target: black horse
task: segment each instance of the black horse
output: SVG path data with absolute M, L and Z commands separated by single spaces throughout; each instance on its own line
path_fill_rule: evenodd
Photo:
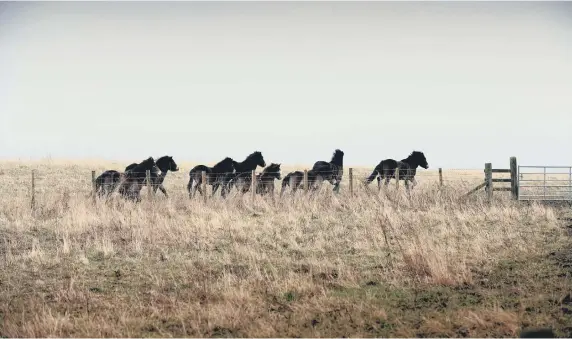
M 235 173 L 230 173 L 225 176 L 223 190 L 227 192 L 231 190 L 234 185 L 240 192 L 245 193 L 249 191 L 251 186 L 252 178 L 252 171 L 256 169 L 258 166 L 263 167 L 267 167 L 263 156 L 260 151 L 255 151 L 247 157 L 244 161 L 240 162 L 234 162 Z
M 175 172 L 179 171 L 179 167 L 173 159 L 173 157 L 166 155 L 156 160 L 156 167 L 150 171 L 150 176 L 151 184 L 153 188 L 153 192 L 156 193 L 157 189 L 160 189 L 167 198 L 168 196 L 167 192 L 163 185 L 165 178 L 169 171 Z M 126 167 L 125 172 L 130 171 L 138 165 L 136 162 Z M 147 184 L 146 180 L 143 185 L 144 186 L 148 185 Z
M 392 178 L 395 178 L 395 172 L 396 168 L 399 168 L 399 180 L 403 180 L 407 189 L 409 189 L 409 181 L 411 181 L 414 187 L 416 184 L 415 178 L 417 167 L 421 167 L 425 169 L 429 169 L 429 166 L 425 156 L 421 151 L 413 151 L 408 157 L 399 161 L 392 159 L 386 159 L 381 161 L 375 168 L 371 174 L 366 180 L 367 185 L 377 177 L 378 185 L 381 185 L 381 180 L 385 179 L 385 186 L 387 186 Z
M 171 156 L 163 156 L 156 161 L 156 166 L 151 171 L 151 180 L 154 191 L 155 194 L 158 188 L 168 197 L 166 190 L 162 184 L 169 170 L 172 171 L 178 171 L 179 169 L 177 165 Z M 96 191 L 99 197 L 107 197 L 114 192 L 114 191 L 118 186 L 124 174 L 115 170 L 107 170 L 96 178 Z M 132 163 L 125 168 L 125 172 L 131 171 L 140 163 Z M 146 180 L 142 186 L 146 186 Z
M 95 190 L 98 197 L 107 197 L 112 194 L 118 185 L 123 175 L 123 174 L 118 171 L 114 170 L 107 170 L 97 177 L 95 181 L 95 186 L 96 186 Z
M 259 194 L 264 195 L 268 193 L 274 195 L 274 180 L 281 180 L 281 173 L 280 164 L 271 163 L 268 167 L 264 168 L 265 169 L 261 173 L 257 175 L 256 188 L 256 193 Z
M 151 157 L 134 166 L 130 165 L 130 169 L 124 172 L 120 182 L 118 191 L 122 196 L 126 198 L 137 202 L 141 202 L 140 192 L 145 183 L 146 177 L 146 171 L 148 170 L 151 172 L 158 171 L 155 160 Z
M 233 164 L 237 163 L 230 157 L 226 157 L 212 167 L 209 167 L 205 165 L 198 165 L 191 169 L 189 173 L 189 181 L 187 185 L 187 189 L 189 193 L 190 198 L 194 197 L 197 189 L 202 196 L 203 194 L 201 186 L 202 182 L 202 171 L 205 171 L 207 180 L 206 184 L 211 185 L 213 188 L 212 194 L 213 196 L 220 186 L 222 185 L 229 174 L 234 173 L 235 168 Z M 223 189 L 220 193 L 224 195 Z
M 121 180 L 124 176 L 124 174 L 118 171 L 114 170 L 107 170 L 97 177 L 95 181 L 96 183 L 96 192 L 99 197 L 109 197 L 115 190 L 118 187 Z M 129 171 L 138 165 L 138 163 L 132 163 L 125 168 L 125 172 Z
M 322 161 L 318 161 L 313 164 L 312 170 L 316 176 L 315 184 L 312 185 L 314 190 L 318 188 L 322 181 L 328 181 L 334 186 L 333 191 L 338 193 L 339 189 L 339 186 L 341 182 L 343 174 L 343 162 L 344 152 L 338 149 L 336 149 L 334 153 L 330 162 Z
M 295 192 L 302 187 L 303 183 L 304 172 L 300 171 L 295 171 L 287 174 L 282 181 L 281 188 L 280 196 L 282 196 L 287 186 L 291 187 L 292 191 Z M 308 170 L 308 188 L 316 189 L 315 185 L 317 177 L 316 173 L 312 170 Z

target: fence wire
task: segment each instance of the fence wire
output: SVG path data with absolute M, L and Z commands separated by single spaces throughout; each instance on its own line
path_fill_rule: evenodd
M 17 166 L 0 170 L 0 186 L 11 193 L 2 200 L 16 200 L 41 202 L 56 199 L 91 199 L 104 197 L 99 195 L 103 188 L 112 188 L 112 195 L 119 196 L 120 187 L 132 187 L 141 199 L 162 199 L 166 198 L 180 200 L 189 199 L 189 182 L 192 187 L 206 188 L 206 197 L 213 199 L 213 188 L 218 188 L 215 197 L 220 197 L 224 188 L 226 197 L 235 197 L 253 193 L 252 187 L 252 172 L 241 172 L 206 173 L 207 183 L 202 183 L 202 173 L 198 172 L 192 178 L 186 170 L 162 172 L 155 170 L 147 178 L 147 172 L 126 172 L 119 170 L 110 176 L 106 169 L 91 170 L 74 166 L 60 167 L 45 166 L 32 170 L 26 166 Z M 325 180 L 316 184 L 312 179 L 312 171 L 302 168 L 297 169 L 293 168 L 281 169 L 278 173 L 264 170 L 259 167 L 255 172 L 255 189 L 256 195 L 266 192 L 266 196 L 280 197 L 280 194 L 291 196 L 294 190 L 285 179 L 288 174 L 295 172 L 307 173 L 309 181 L 308 186 L 314 197 L 325 197 L 331 195 L 334 187 L 327 179 L 340 177 L 338 170 L 320 171 Z M 484 181 L 483 169 L 463 169 L 429 170 L 417 168 L 413 181 L 408 184 L 412 192 L 432 192 L 439 187 L 452 187 L 460 191 L 468 191 Z M 393 177 L 386 186 L 384 179 L 379 182 L 375 179 L 368 183 L 366 180 L 372 173 L 373 168 L 351 168 L 351 183 L 349 167 L 345 167 L 341 173 L 341 180 L 338 192 L 344 195 L 351 193 L 355 195 L 381 193 L 398 189 L 405 191 L 406 185 L 402 179 L 398 185 Z M 495 178 L 509 176 L 502 173 L 495 173 Z M 197 191 L 192 198 L 199 199 L 202 195 Z M 304 191 L 303 181 L 296 191 Z M 311 190 L 313 185 L 319 186 L 316 191 Z M 94 187 L 99 190 L 94 195 Z

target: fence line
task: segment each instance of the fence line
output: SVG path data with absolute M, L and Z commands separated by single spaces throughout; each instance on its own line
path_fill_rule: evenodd
M 527 194 L 523 194 L 521 199 L 521 188 L 542 189 L 543 193 L 537 196 L 543 200 L 572 200 L 572 166 L 518 166 L 516 157 L 510 157 L 509 168 L 494 168 L 491 163 L 486 163 L 484 167 L 484 173 L 474 169 L 454 169 L 444 170 L 440 167 L 433 173 L 428 173 L 422 170 L 416 172 L 414 177 L 416 182 L 422 178 L 436 178 L 436 187 L 441 188 L 451 181 L 456 179 L 465 182 L 463 178 L 469 178 L 481 181 L 478 185 L 462 196 L 463 197 L 473 194 L 484 188 L 485 196 L 490 203 L 495 192 L 501 191 L 510 192 L 511 199 L 518 200 L 531 200 L 526 198 Z M 282 186 L 278 182 L 283 182 L 284 176 L 279 180 L 273 177 L 268 181 L 259 179 L 261 174 L 269 174 L 273 172 L 253 170 L 245 173 L 230 172 L 210 174 L 204 171 L 197 173 L 201 182 L 196 184 L 202 193 L 205 204 L 208 200 L 207 185 L 214 175 L 219 183 L 221 178 L 229 179 L 244 178 L 237 182 L 235 180 L 231 186 L 225 186 L 221 189 L 229 191 L 235 183 L 241 183 L 237 187 L 245 193 L 250 191 L 252 201 L 256 201 L 256 195 L 260 193 L 267 188 L 273 189 Z M 167 196 L 162 180 L 168 177 L 148 169 L 144 174 L 132 172 L 128 176 L 118 171 L 103 184 L 114 186 L 113 191 L 119 186 L 127 183 L 126 187 L 133 184 L 137 184 L 135 195 L 139 197 L 143 186 L 147 186 L 147 198 L 154 201 L 158 187 Z M 345 167 L 342 174 L 343 179 L 334 186 L 334 193 L 339 193 L 337 188 L 344 186 L 350 197 L 354 197 L 357 192 L 365 189 L 369 191 L 366 179 L 372 172 L 364 168 Z M 43 186 L 41 182 L 52 176 L 43 174 L 36 169 L 31 169 L 31 184 L 28 176 L 15 179 L 20 184 L 25 183 L 24 187 L 30 187 L 30 209 L 37 209 L 37 192 L 47 192 L 46 188 L 56 190 L 52 180 L 46 180 L 50 185 Z M 296 188 L 290 186 L 290 190 L 300 190 L 307 193 L 318 188 L 315 184 L 323 182 L 323 177 L 316 180 L 311 175 L 311 170 L 305 169 L 300 172 Z M 90 194 L 95 205 L 102 176 L 92 169 L 90 181 L 87 176 L 72 176 L 64 174 L 67 181 L 71 178 L 85 178 L 80 181 L 85 182 L 86 188 L 91 186 Z M 395 180 L 395 190 L 401 190 L 400 183 L 408 173 L 396 169 L 393 177 L 389 180 Z M 524 168 L 542 168 L 525 174 Z M 537 175 L 541 179 L 529 178 L 523 179 L 524 175 L 531 176 Z M 566 173 L 552 172 L 562 168 L 566 169 Z M 382 180 L 378 180 L 378 190 L 382 189 Z M 329 174 L 337 173 L 337 171 L 322 171 L 322 173 Z M 548 189 L 556 190 L 550 195 Z M 468 170 L 475 173 L 462 173 Z M 14 190 L 18 190 L 19 186 L 14 186 Z M 280 174 L 289 172 L 281 170 Z M 137 177 L 134 182 L 132 175 Z M 510 184 L 505 187 L 501 184 Z M 3 170 L 3 175 L 8 174 Z M 535 182 L 539 183 L 538 187 Z
M 499 169 L 493 169 L 489 162 L 485 166 L 485 182 L 481 184 L 468 194 L 476 192 L 480 188 L 485 187 L 486 194 L 490 201 L 492 197 L 492 192 L 499 190 L 508 190 L 505 188 L 497 187 L 493 187 L 493 182 L 510 182 L 513 198 L 518 189 L 518 182 L 512 179 L 517 175 L 514 169 L 516 166 L 516 158 L 514 158 L 514 165 L 511 157 L 511 170 Z M 216 176 L 221 177 L 227 176 L 231 174 L 235 175 L 232 179 L 241 176 L 247 178 L 250 174 L 250 183 L 242 188 L 250 191 L 252 200 L 254 203 L 260 184 L 266 183 L 266 181 L 259 181 L 257 176 L 263 173 L 273 173 L 262 171 L 258 173 L 253 169 L 250 173 L 241 173 L 231 172 L 217 173 Z M 148 200 L 154 200 L 156 189 L 163 184 L 162 180 L 156 182 L 156 178 L 161 178 L 161 174 L 147 170 L 143 179 L 140 175 L 136 183 L 140 186 L 138 196 L 140 195 L 140 190 L 143 186 L 147 186 Z M 347 186 L 350 198 L 356 193 L 356 177 L 359 184 L 357 187 L 366 187 L 365 179 L 371 173 L 366 169 L 360 168 L 356 175 L 355 168 L 349 167 L 347 170 L 347 179 L 345 181 L 349 183 Z M 438 168 L 437 174 L 422 173 L 424 172 L 415 173 L 415 178 L 426 177 L 438 177 L 437 183 L 439 188 L 443 187 L 446 181 L 451 178 L 446 173 L 454 173 L 453 177 L 465 176 L 469 177 L 476 178 L 476 174 L 471 174 L 459 173 L 462 171 L 469 171 L 466 169 L 452 169 L 444 172 L 442 168 Z M 31 195 L 31 208 L 36 209 L 37 169 L 32 170 Z M 96 170 L 91 170 L 91 197 L 95 205 L 98 195 L 98 188 L 97 181 L 100 177 L 96 176 Z M 311 190 L 315 189 L 314 182 L 309 179 L 309 170 L 304 168 L 301 186 L 306 193 Z M 207 186 L 209 175 L 205 171 L 200 172 L 202 193 L 204 202 L 208 201 Z M 400 190 L 400 181 L 404 180 L 403 175 L 398 168 L 394 171 L 395 186 L 396 190 Z M 120 180 L 112 182 L 113 185 L 121 185 L 125 183 L 125 180 L 133 180 L 130 176 L 126 177 L 120 171 Z M 492 178 L 492 173 L 510 173 L 511 179 Z M 383 180 L 378 180 L 378 190 L 381 190 Z M 128 172 L 132 175 L 143 174 L 142 172 Z M 338 171 L 322 171 L 322 173 L 330 174 Z M 272 184 L 279 180 L 272 178 Z M 474 172 L 476 169 L 469 169 Z M 346 172 L 341 175 L 345 176 Z

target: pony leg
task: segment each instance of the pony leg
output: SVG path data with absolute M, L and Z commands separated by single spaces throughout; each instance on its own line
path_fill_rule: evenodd
M 195 193 L 197 190 L 201 196 L 204 194 L 200 183 L 197 183 L 194 188 Z M 194 197 L 194 194 L 193 195 Z
M 245 194 L 250 191 L 250 185 L 243 184 L 242 189 L 242 193 Z
M 191 183 L 191 188 L 189 190 L 189 198 L 194 198 L 196 194 L 196 192 L 198 188 L 198 184 L 194 185 L 194 187 Z
M 230 186 L 230 182 L 224 182 L 224 180 L 221 186 L 221 197 L 226 198 L 227 193 L 230 193 L 231 188 Z
M 337 181 L 337 180 L 332 184 L 334 185 L 333 190 L 333 192 L 338 193 L 339 193 L 340 185 L 340 181 Z
M 220 183 L 219 182 L 215 182 L 212 186 L 213 190 L 212 188 L 212 195 L 210 196 L 214 196 L 220 185 Z
M 391 177 L 386 177 L 385 182 L 385 184 L 383 185 L 388 186 L 391 179 Z
M 189 198 L 192 198 L 193 196 L 193 184 L 194 180 L 191 178 L 190 177 L 189 182 L 186 187 L 188 192 Z
M 411 197 L 411 193 L 410 189 L 411 190 L 409 186 L 409 181 L 411 180 L 405 179 L 404 179 L 406 190 L 406 192 L 409 198 Z
M 339 176 L 335 178 L 334 191 L 334 192 L 339 193 L 341 183 L 342 179 L 342 178 L 343 177 Z
M 167 192 L 166 190 L 162 184 L 161 184 L 157 187 L 155 187 L 155 194 L 157 189 L 158 188 L 167 198 L 168 196 Z

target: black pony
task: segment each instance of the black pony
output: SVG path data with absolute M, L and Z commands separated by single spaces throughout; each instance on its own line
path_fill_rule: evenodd
M 95 186 L 96 186 L 95 190 L 98 197 L 107 197 L 112 194 L 115 189 L 118 185 L 123 175 L 123 174 L 118 171 L 114 170 L 107 170 L 97 177 L 95 181 Z
M 168 195 L 166 190 L 162 184 L 169 170 L 174 172 L 180 170 L 171 156 L 163 156 L 156 161 L 156 166 L 150 172 L 152 185 L 155 193 L 158 187 L 167 197 Z M 124 174 L 115 170 L 106 170 L 101 175 L 96 178 L 96 191 L 99 197 L 107 197 L 114 192 L 114 191 L 118 186 Z M 139 163 L 132 163 L 125 168 L 125 172 L 129 172 L 136 167 Z M 145 180 L 143 187 L 147 184 Z
M 133 200 L 137 202 L 141 201 L 140 192 L 142 188 L 145 183 L 146 175 L 146 171 L 148 170 L 151 172 L 158 171 L 155 160 L 151 157 L 134 166 L 131 166 L 130 169 L 123 174 L 121 182 L 119 184 L 119 193 L 124 197 L 128 199 Z
M 312 170 L 317 177 L 316 178 L 315 185 L 313 185 L 313 189 L 317 189 L 317 188 L 322 181 L 329 181 L 334 187 L 334 192 L 339 192 L 339 186 L 341 182 L 343 174 L 343 162 L 344 152 L 338 149 L 336 149 L 334 153 L 330 162 L 322 161 L 318 161 L 313 164 Z
M 399 168 L 399 180 L 403 180 L 407 189 L 409 189 L 409 181 L 413 182 L 413 188 L 416 184 L 415 177 L 417 167 L 421 166 L 423 168 L 427 170 L 429 166 L 425 156 L 421 151 L 413 151 L 408 157 L 399 161 L 392 159 L 386 159 L 381 161 L 375 168 L 371 174 L 366 180 L 367 185 L 377 177 L 378 185 L 381 185 L 381 180 L 385 179 L 385 186 L 388 185 L 391 178 L 395 178 L 395 172 L 396 168 Z
M 265 167 L 266 165 L 263 155 L 260 151 L 255 151 L 248 156 L 244 161 L 240 162 L 233 162 L 236 172 L 227 174 L 224 179 L 224 184 L 223 191 L 229 192 L 232 188 L 232 186 L 236 186 L 240 192 L 245 193 L 249 191 L 252 180 L 252 171 L 256 169 L 258 166 Z
M 281 188 L 280 196 L 282 196 L 287 186 L 290 186 L 293 192 L 296 192 L 297 190 L 302 188 L 303 182 L 304 172 L 300 171 L 295 171 L 287 174 L 282 181 Z M 315 185 L 317 177 L 316 173 L 312 170 L 308 170 L 308 187 L 314 190 L 316 189 Z
M 107 170 L 97 177 L 95 181 L 97 195 L 100 197 L 109 197 L 115 190 L 118 187 L 121 180 L 124 176 L 124 174 L 118 171 L 114 170 Z M 138 163 L 134 163 L 129 165 L 125 168 L 125 172 L 129 171 L 138 165 Z
M 156 167 L 150 171 L 150 176 L 151 184 L 153 188 L 153 192 L 156 193 L 157 189 L 160 189 L 167 198 L 168 196 L 167 192 L 163 185 L 164 180 L 169 171 L 175 172 L 179 171 L 178 165 L 177 165 L 172 156 L 164 156 L 156 160 Z M 138 165 L 136 162 L 126 167 L 125 172 L 130 171 Z M 143 187 L 147 185 L 146 180 L 143 184 Z
M 189 181 L 187 185 L 187 189 L 189 193 L 189 197 L 192 198 L 198 190 L 201 195 L 206 194 L 206 192 L 203 193 L 201 188 L 202 180 L 202 171 L 206 172 L 207 184 L 213 187 L 212 195 L 214 195 L 218 189 L 225 181 L 227 175 L 233 173 L 235 169 L 234 166 L 235 162 L 231 157 L 226 157 L 212 167 L 209 167 L 205 165 L 198 165 L 191 169 L 189 173 Z M 224 195 L 224 190 L 221 190 L 221 194 Z
M 256 188 L 256 193 L 263 195 L 270 193 L 274 196 L 274 180 L 281 180 L 281 173 L 280 164 L 271 163 L 268 167 L 264 168 L 265 169 L 261 173 L 257 175 Z

